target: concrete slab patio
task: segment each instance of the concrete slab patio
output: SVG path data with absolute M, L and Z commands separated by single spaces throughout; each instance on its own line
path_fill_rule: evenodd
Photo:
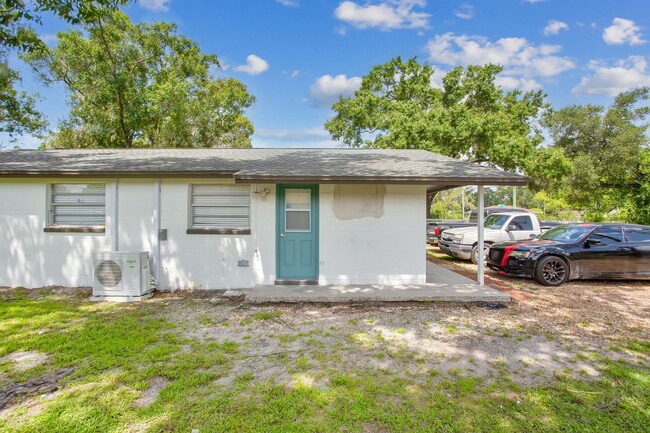
M 239 295 L 245 295 L 245 301 L 253 304 L 280 302 L 278 303 L 296 303 L 305 302 L 328 303 L 375 302 L 439 302 L 462 303 L 491 302 L 503 303 L 511 301 L 510 297 L 504 293 L 486 286 L 478 285 L 475 281 L 427 261 L 427 284 L 418 285 L 345 285 L 303 286 L 282 285 L 284 286 L 267 285 L 241 291 Z

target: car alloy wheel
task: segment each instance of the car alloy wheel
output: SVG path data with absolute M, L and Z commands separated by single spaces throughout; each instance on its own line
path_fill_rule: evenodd
M 562 284 L 567 280 L 569 269 L 567 263 L 557 256 L 547 256 L 540 260 L 537 265 L 535 275 L 536 279 L 540 284 L 548 286 L 558 286 Z

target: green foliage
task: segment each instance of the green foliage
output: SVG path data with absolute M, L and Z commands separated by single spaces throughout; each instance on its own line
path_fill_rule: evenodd
M 541 91 L 522 92 L 518 90 L 504 92 L 494 81 L 503 68 L 495 65 L 458 67 L 448 72 L 444 78 L 442 90 L 431 86 L 433 67 L 418 63 L 415 58 L 404 61 L 398 57 L 382 65 L 376 66 L 364 77 L 360 88 L 353 97 L 340 99 L 332 107 L 337 114 L 324 125 L 333 138 L 353 147 L 404 148 L 424 149 L 456 158 L 465 158 L 472 162 L 483 163 L 509 170 L 521 170 L 525 172 L 540 164 L 548 171 L 556 170 L 558 166 L 546 166 L 546 158 L 537 158 L 538 147 L 543 138 L 537 122 L 548 107 Z
M 216 55 L 202 54 L 197 43 L 179 34 L 176 25 L 162 22 L 151 24 L 133 24 L 123 12 L 114 12 L 106 16 L 97 16 L 95 21 L 84 25 L 85 32 L 73 31 L 58 34 L 58 46 L 29 53 L 24 57 L 38 73 L 45 83 L 63 82 L 69 91 L 71 111 L 69 118 L 60 124 L 59 131 L 51 137 L 48 147 L 249 147 L 253 126 L 243 113 L 255 101 L 244 85 L 235 79 L 217 79 L 212 76 L 211 69 L 220 67 Z
M 650 110 L 646 102 L 650 96 L 649 88 L 639 88 L 618 95 L 610 107 L 589 105 L 583 106 L 576 105 L 567 107 L 550 114 L 544 121 L 553 142 L 551 150 L 562 151 L 571 161 L 573 167 L 557 195 L 564 197 L 572 206 L 589 211 L 588 219 L 595 220 L 605 219 L 605 214 L 618 210 L 621 217 L 631 222 L 650 223 L 649 209 L 650 205 L 650 170 L 648 166 L 648 138 L 646 134 L 648 124 L 644 122 Z
M 433 198 L 430 210 L 431 218 L 442 219 L 463 219 L 468 212 L 475 207 L 475 200 L 469 188 L 462 187 L 440 192 Z M 465 207 L 463 210 L 463 191 L 465 196 L 464 203 Z
M 16 135 L 28 134 L 38 134 L 43 131 L 46 123 L 42 116 L 35 108 L 36 95 L 30 95 L 17 89 L 20 79 L 18 72 L 10 68 L 7 61 L 7 53 L 12 50 L 17 50 L 24 53 L 34 53 L 45 50 L 46 46 L 32 29 L 32 25 L 41 23 L 41 13 L 49 12 L 71 24 L 76 24 L 93 21 L 99 16 L 108 14 L 127 2 L 126 0 L 96 0 L 92 1 L 72 0 L 36 0 L 27 2 L 22 0 L 3 0 L 0 4 L 0 133 L 5 133 L 12 142 Z M 1 149 L 4 143 L 0 143 Z
M 98 17 L 108 15 L 119 8 L 119 6 L 127 4 L 129 0 L 34 0 L 30 1 L 18 0 L 3 0 L 0 4 L 0 40 L 4 49 L 10 48 L 28 52 L 43 49 L 45 45 L 32 30 L 32 24 L 41 24 L 41 13 L 49 12 L 71 24 L 82 24 L 96 21 Z
M 20 80 L 18 73 L 5 65 L 0 64 L 0 133 L 6 134 L 12 142 L 16 135 L 27 133 L 40 133 L 44 128 L 45 122 L 42 116 L 37 110 L 35 105 L 36 101 L 35 97 L 24 92 L 16 89 L 16 85 Z M 0 143 L 1 149 L 4 143 Z

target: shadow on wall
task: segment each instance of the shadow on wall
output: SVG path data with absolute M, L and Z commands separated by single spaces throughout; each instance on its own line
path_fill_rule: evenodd
M 0 256 L 4 275 L 0 276 L 0 283 L 13 287 L 20 286 L 30 288 L 61 284 L 62 281 L 67 281 L 70 286 L 92 286 L 93 264 L 93 251 L 110 250 L 110 241 L 105 234 L 80 234 L 44 233 L 45 222 L 39 216 L 33 215 L 22 216 L 2 215 L 0 225 L 7 230 L 2 234 L 3 242 L 7 249 Z

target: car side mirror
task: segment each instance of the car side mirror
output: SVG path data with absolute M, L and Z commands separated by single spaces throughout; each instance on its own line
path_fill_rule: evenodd
M 535 234 L 531 234 L 529 235 L 530 239 L 536 239 L 538 236 Z
M 517 226 L 513 224 L 512 224 L 510 225 L 506 228 L 507 233 L 508 232 L 513 231 L 515 231 L 517 230 Z

